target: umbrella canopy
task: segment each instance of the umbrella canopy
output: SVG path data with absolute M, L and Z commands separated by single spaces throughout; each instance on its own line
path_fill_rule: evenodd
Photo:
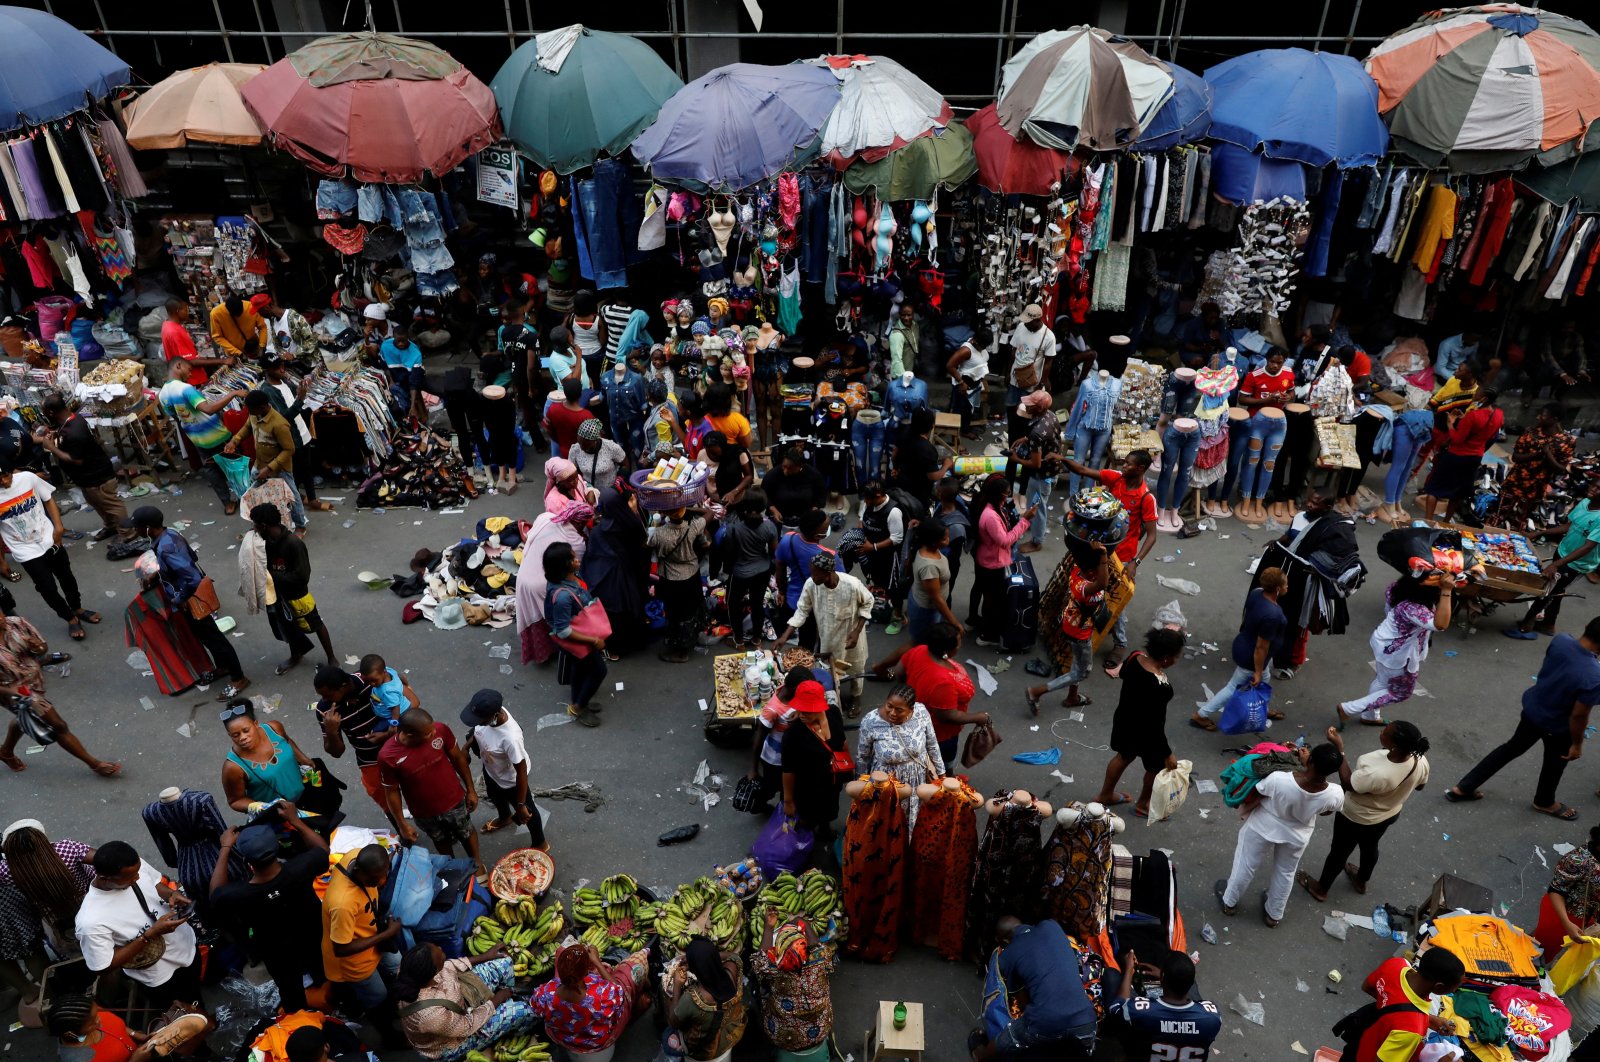
M 965 126 L 973 137 L 979 184 L 990 191 L 999 194 L 1049 195 L 1068 164 L 1069 152 L 1038 146 L 1030 138 L 1015 139 L 1000 123 L 996 113 L 996 104 L 991 103 L 966 119 Z
M 1389 134 L 1377 112 L 1378 88 L 1359 62 L 1348 56 L 1291 48 L 1259 50 L 1239 56 L 1207 69 L 1204 76 L 1214 92 L 1209 137 L 1260 152 L 1270 158 L 1292 160 L 1319 167 L 1334 163 L 1344 167 L 1374 164 L 1386 152 Z
M 1427 166 L 1445 165 L 1458 172 L 1481 173 L 1522 166 L 1532 158 L 1548 165 L 1576 153 L 1589 126 L 1600 114 L 1600 37 L 1582 21 L 1509 3 L 1433 11 L 1378 45 L 1366 59 L 1366 68 L 1379 86 L 1379 111 L 1387 116 L 1396 147 Z
M 853 55 L 826 55 L 802 62 L 830 70 L 841 84 L 841 99 L 823 130 L 821 149 L 840 169 L 855 161 L 877 162 L 891 152 L 950 123 L 953 112 L 946 99 L 894 60 L 881 56 Z
M 44 11 L 18 7 L 0 6 L 0 64 L 6 72 L 0 80 L 0 129 L 9 130 L 26 125 L 35 125 L 61 118 L 131 82 L 129 66 L 117 56 L 63 20 Z
M 1600 213 L 1600 151 L 1595 150 L 1597 136 L 1591 136 L 1585 152 L 1572 159 L 1546 168 L 1530 170 L 1518 176 L 1518 181 L 1532 192 L 1557 205 L 1563 205 L 1574 199 L 1578 200 L 1579 209 L 1586 213 Z
M 1306 169 L 1297 162 L 1272 159 L 1228 143 L 1219 143 L 1212 148 L 1211 193 L 1234 204 L 1246 204 L 1258 201 L 1267 201 L 1281 196 L 1301 201 L 1307 200 Z
M 1173 92 L 1173 78 L 1165 64 L 1153 58 L 1127 38 L 1087 25 L 1038 34 L 1004 65 L 997 114 L 1001 122 L 1013 136 L 1027 135 L 1042 146 L 1070 150 L 1080 145 L 1097 150 L 1111 150 L 1128 145 Z
M 879 198 L 887 201 L 924 200 L 931 198 L 937 188 L 957 186 L 970 178 L 978 171 L 971 133 L 959 123 L 953 123 L 921 138 L 875 162 L 856 162 L 843 171 L 843 182 L 851 193 L 862 193 L 874 187 Z
M 317 172 L 336 177 L 348 170 L 360 182 L 415 183 L 426 173 L 441 175 L 501 137 L 494 97 L 486 86 L 446 54 L 430 44 L 392 35 L 368 33 L 364 66 L 344 60 L 331 70 L 316 66 L 317 56 L 347 57 L 355 50 L 345 35 L 318 40 L 271 66 L 241 86 L 242 100 L 274 145 L 289 152 Z M 448 72 L 430 79 L 419 72 L 423 65 Z
M 239 87 L 265 69 L 261 64 L 214 63 L 179 71 L 154 85 L 127 108 L 127 141 L 131 147 L 142 150 L 179 148 L 192 141 L 242 146 L 259 144 L 263 136 L 262 129 L 244 104 Z
M 1174 93 L 1150 118 L 1132 145 L 1139 151 L 1157 152 L 1204 139 L 1210 128 L 1213 93 L 1208 83 L 1200 76 L 1182 67 L 1167 63 L 1173 79 Z
M 630 36 L 592 30 L 577 24 L 539 35 L 518 47 L 490 82 L 510 139 L 536 163 L 564 174 L 592 165 L 600 156 L 619 154 L 655 120 L 664 103 L 685 85 L 648 45 Z
M 815 156 L 819 132 L 839 100 L 839 82 L 828 71 L 802 64 L 768 66 L 739 63 L 718 68 L 685 86 L 662 106 L 656 121 L 632 143 L 632 153 L 656 179 L 711 191 L 738 191 Z

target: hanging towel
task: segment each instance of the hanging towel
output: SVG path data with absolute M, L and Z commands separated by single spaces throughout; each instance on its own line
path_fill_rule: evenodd
M 62 194 L 66 213 L 74 213 L 81 209 L 56 141 L 47 128 L 40 137 L 47 153 L 50 165 Z

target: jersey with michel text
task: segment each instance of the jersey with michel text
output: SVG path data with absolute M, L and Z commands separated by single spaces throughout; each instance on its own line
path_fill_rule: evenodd
M 1209 1001 L 1191 1001 L 1182 1006 L 1174 1006 L 1159 998 L 1137 997 L 1113 1002 L 1112 1010 L 1130 1026 L 1139 1045 L 1138 1050 L 1129 1052 L 1129 1062 L 1207 1062 L 1212 1044 L 1221 1031 L 1221 1017 L 1217 1007 Z

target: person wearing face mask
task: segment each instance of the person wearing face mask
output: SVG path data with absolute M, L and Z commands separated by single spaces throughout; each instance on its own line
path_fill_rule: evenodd
M 96 875 L 75 916 L 75 932 L 87 968 L 98 975 L 120 971 L 137 983 L 153 1010 L 164 1011 L 172 1002 L 198 1003 L 201 999 L 200 962 L 194 929 L 188 924 L 193 902 L 177 885 L 140 858 L 132 846 L 117 839 L 98 845 L 92 864 Z

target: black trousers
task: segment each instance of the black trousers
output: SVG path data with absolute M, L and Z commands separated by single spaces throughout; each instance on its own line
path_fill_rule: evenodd
M 530 817 L 527 826 L 531 847 L 543 847 L 546 843 L 540 812 L 530 796 L 524 805 L 518 805 L 514 788 L 501 787 L 488 775 L 487 771 L 482 771 L 482 777 L 486 794 L 496 810 L 497 818 L 511 819 L 516 810 L 525 809 Z
M 190 625 L 196 637 L 209 653 L 215 669 L 220 672 L 226 672 L 232 679 L 239 680 L 245 677 L 238 657 L 225 634 L 218 629 L 213 615 L 200 620 L 190 619 Z
M 277 952 L 262 955 L 262 962 L 279 990 L 280 1004 L 288 1014 L 306 1008 L 307 1004 L 303 976 L 309 973 L 314 984 L 321 984 L 325 979 L 319 939 L 307 943 L 297 940 L 292 944 Z M 290 927 L 283 927 L 286 932 L 291 931 Z
M 269 622 L 274 637 L 288 645 L 291 657 L 296 658 L 302 657 L 313 650 L 314 644 L 306 633 L 300 630 L 295 620 L 287 615 L 281 600 L 267 607 Z
M 1542 613 L 1542 625 L 1553 628 L 1559 616 L 1564 594 L 1568 587 L 1584 574 L 1565 566 L 1558 574 L 1545 595 L 1533 602 L 1521 622 L 1523 626 L 1532 626 L 1535 620 Z
M 976 624 L 977 636 L 990 640 L 998 640 L 1000 633 L 1007 586 L 1006 568 L 990 568 L 976 562 L 973 567 L 974 577 L 969 599 L 967 622 L 969 626 Z
M 321 461 L 317 453 L 315 439 L 302 444 L 296 446 L 293 456 L 292 470 L 296 485 L 303 493 L 306 500 L 314 502 L 317 500 L 315 479 L 321 468 Z
M 1457 783 L 1457 790 L 1470 796 L 1501 769 L 1539 744 L 1543 745 L 1541 765 L 1533 801 L 1540 807 L 1549 807 L 1556 802 L 1556 790 L 1567 764 L 1563 757 L 1571 746 L 1571 735 L 1564 731 L 1552 734 L 1546 732 L 1521 716 L 1511 738 L 1488 754 Z
M 70 623 L 76 620 L 78 611 L 82 606 L 79 589 L 72 571 L 66 549 L 53 545 L 43 556 L 20 562 L 46 605 L 61 618 Z
M 691 652 L 696 646 L 705 605 L 700 578 L 697 573 L 693 578 L 678 580 L 663 579 L 656 584 L 657 597 L 662 600 L 667 622 L 666 641 L 668 649 L 674 652 Z
M 197 948 L 195 956 L 188 966 L 173 973 L 166 982 L 159 985 L 138 985 L 154 1011 L 163 1012 L 174 1002 L 200 1004 L 204 1001 L 201 992 L 201 955 Z
M 763 637 L 763 630 L 766 622 L 765 596 L 771 574 L 770 570 L 755 576 L 745 577 L 733 576 L 730 581 L 727 598 L 727 604 L 730 625 L 733 629 L 735 640 L 740 640 L 744 611 L 748 608 L 751 621 L 750 641 L 760 641 Z
M 1352 852 L 1360 850 L 1357 878 L 1363 885 L 1369 881 L 1378 861 L 1378 843 L 1382 836 L 1398 818 L 1398 814 L 1376 824 L 1359 824 L 1348 818 L 1341 811 L 1335 814 L 1331 846 L 1319 879 L 1319 886 L 1325 893 L 1331 888 Z

